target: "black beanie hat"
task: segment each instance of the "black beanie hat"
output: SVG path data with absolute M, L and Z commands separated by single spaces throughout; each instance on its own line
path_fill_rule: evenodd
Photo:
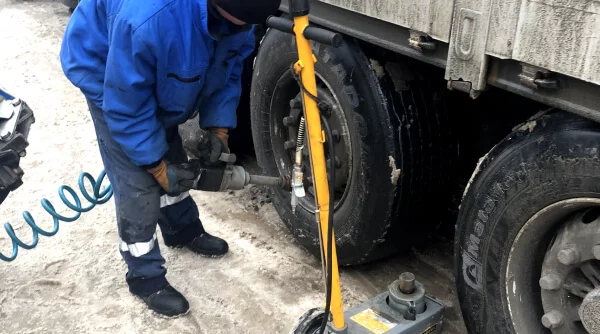
M 257 24 L 265 22 L 269 16 L 275 14 L 279 7 L 282 0 L 215 0 L 215 4 L 234 17 L 248 24 Z

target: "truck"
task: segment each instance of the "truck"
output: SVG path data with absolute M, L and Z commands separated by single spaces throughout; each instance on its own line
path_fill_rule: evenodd
M 596 0 L 378 0 L 310 0 L 310 23 L 341 34 L 344 38 L 340 47 L 312 43 L 320 104 L 335 143 L 333 160 L 335 167 L 334 227 L 340 265 L 351 266 L 374 261 L 427 242 L 436 234 L 452 237 L 454 245 L 454 274 L 463 317 L 469 333 L 600 333 L 600 54 L 600 1 Z M 303 112 L 300 86 L 291 69 L 298 58 L 293 36 L 264 26 L 256 26 L 256 52 L 245 61 L 237 129 L 231 133 L 232 152 L 253 153 L 264 173 L 271 175 L 292 175 L 297 145 L 302 147 L 305 194 L 293 207 L 290 192 L 272 188 L 272 204 L 299 244 L 319 258 L 319 227 L 314 217 L 316 211 L 308 149 L 297 136 Z M 198 131 L 194 119 L 180 129 L 184 138 Z M 289 4 L 284 0 L 277 16 L 289 17 Z M 73 9 L 76 1 L 65 1 Z
M 600 1 L 594 0 L 404 0 L 310 0 L 310 23 L 344 35 L 340 48 L 313 43 L 318 90 L 326 121 L 332 130 L 335 150 L 335 171 L 334 226 L 340 264 L 349 266 L 373 261 L 425 243 L 435 234 L 450 235 L 454 242 L 456 288 L 468 333 L 600 333 L 600 172 Z M 239 115 L 238 133 L 245 133 L 265 174 L 291 175 L 302 111 L 301 88 L 289 68 L 298 60 L 293 36 L 263 26 L 257 29 L 257 50 L 247 63 Z M 320 252 L 309 158 L 303 161 L 306 194 L 292 211 L 290 193 L 273 188 L 273 205 L 300 245 L 319 257 Z M 279 16 L 288 17 L 289 5 L 283 0 Z

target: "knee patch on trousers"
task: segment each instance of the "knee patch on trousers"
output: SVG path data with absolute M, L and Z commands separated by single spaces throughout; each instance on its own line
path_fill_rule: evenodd
M 150 239 L 155 234 L 158 221 L 160 217 L 160 199 L 157 191 L 151 190 L 146 192 L 135 192 L 131 193 L 126 196 L 121 196 L 120 200 L 117 205 L 117 217 L 120 237 L 127 243 L 130 244 Z

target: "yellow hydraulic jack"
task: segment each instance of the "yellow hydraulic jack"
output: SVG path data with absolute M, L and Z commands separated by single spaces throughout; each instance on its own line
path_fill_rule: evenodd
M 344 40 L 340 34 L 309 25 L 309 0 L 289 0 L 289 11 L 294 20 L 280 17 L 270 17 L 267 21 L 268 27 L 295 35 L 299 60 L 292 68 L 301 88 L 304 111 L 304 120 L 300 122 L 302 128 L 306 122 L 311 165 L 314 182 L 316 206 L 316 220 L 320 228 L 320 239 L 323 268 L 327 295 L 324 309 L 316 308 L 305 313 L 294 328 L 293 334 L 349 333 L 353 334 L 374 333 L 405 334 L 438 333 L 441 329 L 441 303 L 426 295 L 423 285 L 419 283 L 411 273 L 404 273 L 389 286 L 389 290 L 362 304 L 344 313 L 342 300 L 333 226 L 333 212 L 330 208 L 330 202 L 333 198 L 334 173 L 327 173 L 324 144 L 328 145 L 328 153 L 334 157 L 334 146 L 328 123 L 322 118 L 319 108 L 316 83 L 315 66 L 316 59 L 312 51 L 311 41 L 338 48 Z M 294 174 L 291 185 L 302 187 L 302 173 Z M 330 170 L 335 170 L 334 166 L 329 166 Z

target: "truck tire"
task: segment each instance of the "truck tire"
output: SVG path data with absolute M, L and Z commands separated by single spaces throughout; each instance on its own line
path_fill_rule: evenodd
M 455 244 L 455 269 L 459 299 L 469 333 L 579 333 L 598 333 L 597 311 L 600 306 L 600 300 L 596 296 L 600 294 L 600 250 L 597 245 L 600 241 L 600 159 L 598 148 L 600 141 L 600 125 L 561 111 L 549 111 L 535 116 L 520 126 L 481 159 L 463 200 L 457 221 Z M 596 310 L 596 317 L 581 312 L 587 308 Z M 582 301 L 589 296 L 587 304 Z
M 398 70 L 399 76 L 392 79 L 382 66 L 368 59 L 354 40 L 348 39 L 338 49 L 313 43 L 313 51 L 317 60 L 316 69 L 319 97 L 334 106 L 328 121 L 336 135 L 336 191 L 334 225 L 340 265 L 354 265 L 380 258 L 400 249 L 406 249 L 433 230 L 439 222 L 426 212 L 440 204 L 435 201 L 443 191 L 435 192 L 446 178 L 443 174 L 452 154 L 451 140 L 440 130 L 445 126 L 446 115 L 441 95 L 416 79 L 412 80 L 407 70 Z M 268 175 L 291 175 L 298 124 L 302 109 L 298 86 L 289 68 L 297 61 L 295 41 L 291 35 L 269 29 L 262 42 L 255 62 L 251 92 L 251 118 L 254 144 L 259 164 Z M 294 213 L 291 206 L 291 194 L 279 189 L 273 189 L 273 203 L 278 213 L 298 242 L 316 256 L 320 256 L 318 227 L 314 217 L 314 198 L 311 193 L 310 168 L 305 163 L 304 174 L 307 185 L 307 197 L 301 199 Z M 308 162 L 308 151 L 304 148 L 304 162 Z M 397 92 L 387 89 L 396 87 Z

